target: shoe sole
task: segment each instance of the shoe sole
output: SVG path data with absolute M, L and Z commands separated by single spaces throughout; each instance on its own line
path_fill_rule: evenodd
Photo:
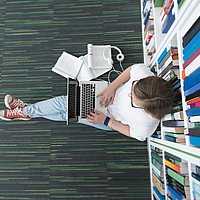
M 12 121 L 12 119 L 5 118 L 2 116 L 0 116 L 0 120 L 1 119 L 5 121 Z
M 17 118 L 11 119 L 0 116 L 0 120 L 1 119 L 5 121 L 11 121 L 20 120 L 27 121 L 31 119 L 20 118 Z
M 6 95 L 4 98 L 4 103 L 7 108 L 11 109 L 10 104 L 9 106 L 8 99 L 9 95 Z

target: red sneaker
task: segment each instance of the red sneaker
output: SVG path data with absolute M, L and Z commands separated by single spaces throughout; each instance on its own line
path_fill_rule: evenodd
M 23 108 L 29 104 L 24 103 L 23 101 L 12 96 L 8 94 L 7 94 L 4 99 L 4 102 L 7 108 L 12 109 L 14 109 L 18 107 L 21 108 Z
M 18 108 L 18 107 L 12 110 L 1 110 L 0 113 L 0 119 L 8 121 L 15 120 L 28 120 L 32 119 L 28 116 L 23 114 L 22 112 L 22 108 Z

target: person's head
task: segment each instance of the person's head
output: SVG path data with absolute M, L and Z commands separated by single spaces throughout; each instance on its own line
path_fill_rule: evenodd
M 152 116 L 158 119 L 162 119 L 165 115 L 172 112 L 173 105 L 174 101 L 174 97 L 172 88 L 170 84 L 166 81 L 160 77 L 155 76 L 151 76 L 146 78 L 141 79 L 138 81 L 133 81 L 131 92 L 130 97 L 131 95 L 131 102 L 133 107 L 136 107 L 144 109 L 144 111 L 148 113 Z

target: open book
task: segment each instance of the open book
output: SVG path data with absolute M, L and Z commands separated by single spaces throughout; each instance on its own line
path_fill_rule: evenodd
M 58 74 L 65 77 L 66 78 L 70 78 L 75 79 L 77 76 L 83 64 L 83 60 L 80 59 L 68 53 L 64 52 L 63 52 L 57 61 L 55 65 L 51 70 Z

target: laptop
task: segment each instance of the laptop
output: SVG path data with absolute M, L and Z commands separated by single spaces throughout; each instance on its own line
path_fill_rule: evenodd
M 101 107 L 99 102 L 100 102 L 101 97 L 97 98 L 97 95 L 101 92 L 108 86 L 108 82 L 104 81 L 79 81 L 69 78 L 67 80 L 67 88 L 68 108 L 68 114 L 67 125 L 71 121 L 86 122 L 88 122 L 87 118 L 87 114 L 88 114 L 95 109 L 96 109 L 102 112 L 107 115 L 107 108 L 103 107 Z

